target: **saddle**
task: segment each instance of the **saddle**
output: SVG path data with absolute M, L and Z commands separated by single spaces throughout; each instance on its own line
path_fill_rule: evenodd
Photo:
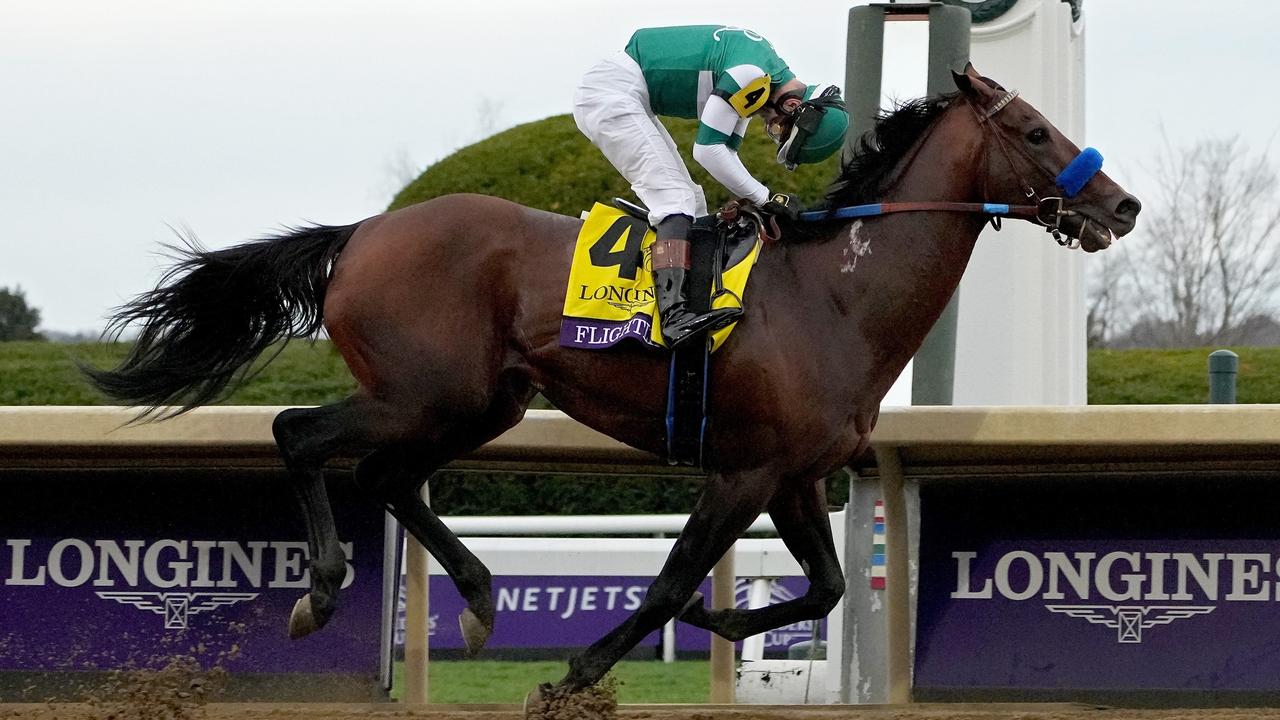
M 777 225 L 766 220 L 757 208 L 750 203 L 733 201 L 718 212 L 695 220 L 689 234 L 691 261 L 688 300 L 691 311 L 706 312 L 720 298 L 730 294 L 740 307 L 743 302 L 725 285 L 724 274 L 726 269 L 735 267 L 756 249 L 759 241 L 769 241 L 776 237 Z M 703 466 L 705 437 L 710 425 L 708 410 L 710 357 L 713 346 L 709 332 L 703 331 L 703 341 L 690 340 L 674 351 L 671 355 L 666 416 L 668 462 L 673 465 Z M 647 209 L 618 198 L 613 201 L 616 207 L 640 219 L 648 219 Z
M 767 243 L 775 240 L 778 234 L 776 219 L 764 215 L 755 205 L 745 201 L 731 201 L 715 213 L 695 220 L 688 236 L 691 246 L 691 271 L 690 304 L 696 311 L 705 311 L 723 297 L 730 297 L 741 306 L 741 299 L 725 280 L 725 272 L 739 265 L 756 248 L 757 240 Z M 648 212 L 644 207 L 620 198 L 614 198 L 613 205 L 635 218 L 648 222 Z

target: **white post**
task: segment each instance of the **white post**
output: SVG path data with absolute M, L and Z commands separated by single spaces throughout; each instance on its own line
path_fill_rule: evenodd
M 710 660 L 710 703 L 725 704 L 734 703 L 735 683 L 735 650 L 734 643 L 713 633 L 711 637 Z M 725 609 L 734 607 L 735 567 L 736 543 L 714 567 L 712 587 L 712 609 Z
M 765 608 L 769 603 L 770 591 L 774 581 L 769 578 L 754 578 L 751 583 L 748 596 L 748 609 Z M 742 642 L 741 661 L 754 661 L 763 659 L 765 634 L 759 634 L 747 638 Z
M 885 595 L 887 636 L 887 645 L 888 703 L 903 704 L 911 702 L 911 635 L 909 535 L 903 470 L 897 448 L 876 445 L 875 449 L 884 503 L 886 534 L 886 591 Z
M 844 637 L 844 597 L 826 618 L 826 662 L 825 683 L 826 697 L 820 702 L 829 703 L 841 702 L 842 690 L 848 675 L 837 670 L 844 667 L 845 654 Z M 842 551 L 845 547 L 846 524 L 846 516 L 849 511 L 847 503 L 839 512 L 830 514 L 829 519 L 832 526 L 833 541 L 842 567 L 842 572 L 850 573 Z
M 428 702 L 429 694 L 428 668 L 429 630 L 429 601 L 428 594 L 429 572 L 429 553 L 411 534 L 406 533 L 405 555 L 406 581 L 405 667 L 405 690 L 402 701 L 407 704 L 424 704 Z M 422 491 L 424 502 L 429 502 L 429 489 L 424 485 Z
M 675 633 L 677 620 L 673 618 L 663 626 L 662 636 L 663 658 L 663 662 L 667 664 L 674 663 L 676 659 L 676 638 Z M 659 539 L 664 539 L 667 533 L 661 532 L 655 532 L 653 537 Z
M 955 376 L 954 405 L 1082 405 L 1086 403 L 1086 322 L 1082 252 L 1061 249 L 1043 229 L 1025 222 L 1007 221 L 1002 231 L 984 230 L 960 285 Z M 1084 27 L 1088 15 L 1087 3 L 1081 20 L 1073 23 L 1070 4 L 1056 0 L 1019 0 L 1011 9 L 991 21 L 972 25 L 970 55 L 976 70 L 1019 93 L 1069 138 L 1082 147 L 1086 145 L 1084 129 Z

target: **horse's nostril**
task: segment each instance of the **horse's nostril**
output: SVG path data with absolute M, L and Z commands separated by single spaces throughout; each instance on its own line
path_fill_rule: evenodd
M 1133 218 L 1137 216 L 1141 209 L 1141 203 L 1135 198 L 1129 195 L 1125 200 L 1121 201 L 1117 207 L 1115 212 L 1117 216 L 1127 218 Z

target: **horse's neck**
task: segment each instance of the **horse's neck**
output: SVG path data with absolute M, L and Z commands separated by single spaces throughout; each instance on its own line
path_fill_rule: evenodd
M 828 319 L 842 367 L 848 368 L 853 392 L 869 392 L 877 402 L 919 346 L 957 288 L 985 221 L 982 216 L 945 212 L 910 212 L 851 222 L 840 229 L 832 240 L 804 248 L 796 259 L 803 276 L 811 278 L 831 301 L 822 305 L 834 316 Z M 930 200 L 968 202 L 982 200 L 982 139 L 964 127 L 962 117 L 943 117 L 938 120 L 955 124 L 935 128 L 916 151 L 910 153 L 892 186 L 878 200 L 885 202 L 924 201 Z M 886 378 L 884 369 L 894 370 Z

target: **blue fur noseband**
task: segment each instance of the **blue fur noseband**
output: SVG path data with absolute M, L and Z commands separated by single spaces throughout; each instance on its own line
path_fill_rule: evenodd
M 1064 197 L 1071 198 L 1078 194 L 1081 190 L 1100 170 L 1103 164 L 1103 158 L 1100 152 L 1094 148 L 1088 147 L 1081 151 L 1061 172 L 1055 179 L 1056 183 L 1063 191 Z

